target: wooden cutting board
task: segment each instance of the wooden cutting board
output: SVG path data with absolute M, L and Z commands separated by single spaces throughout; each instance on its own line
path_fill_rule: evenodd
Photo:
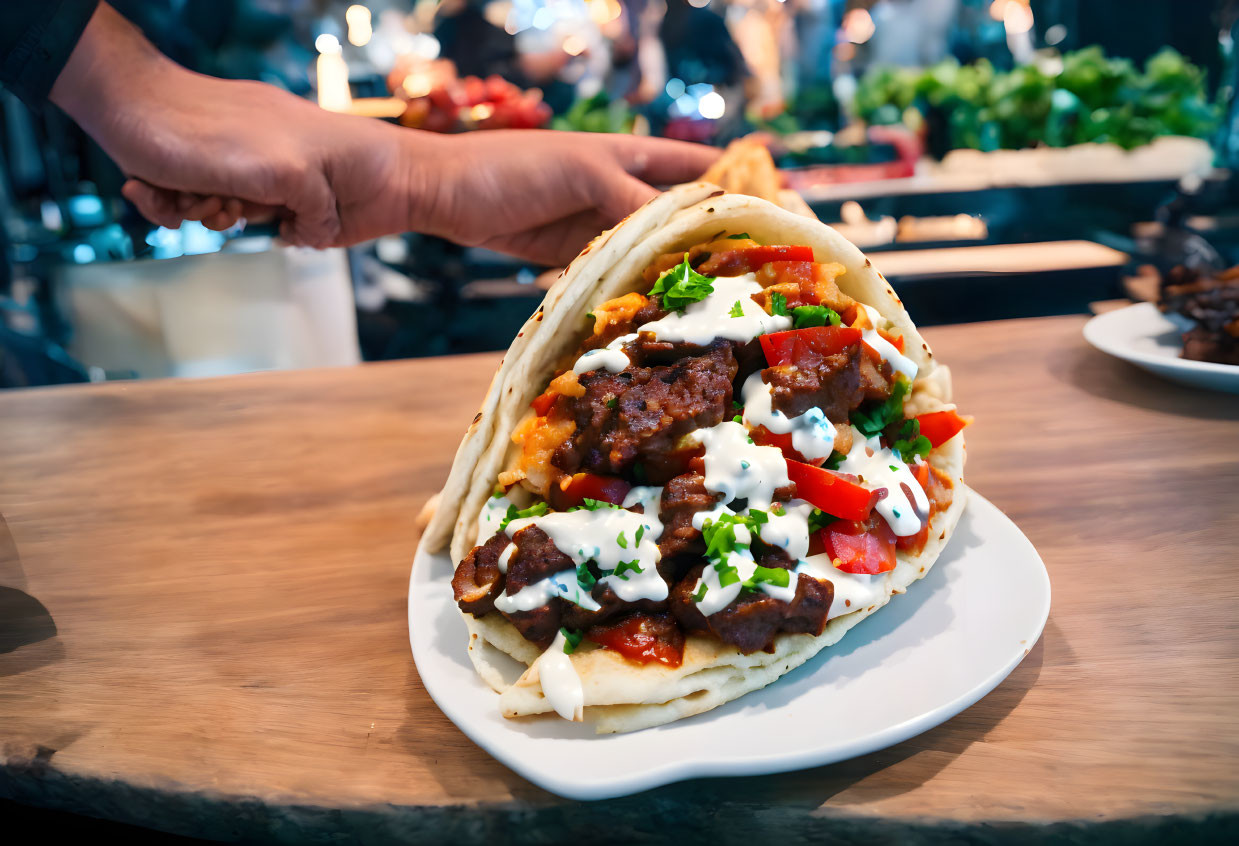
M 968 481 L 1023 527 L 1050 569 L 1055 599 L 1044 637 L 1003 685 L 953 720 L 897 746 L 841 764 L 777 776 L 697 781 L 591 805 L 560 800 L 521 780 L 468 741 L 427 698 L 410 658 L 405 619 L 407 579 L 415 545 L 414 516 L 445 478 L 456 444 L 498 361 L 491 355 L 204 380 L 82 386 L 0 393 L 0 796 L 208 838 L 295 841 L 506 839 L 543 842 L 578 837 L 612 843 L 723 832 L 731 839 L 988 839 L 1038 834 L 1090 840 L 1223 837 L 1239 823 L 1239 397 L 1198 393 L 1157 380 L 1084 345 L 1080 317 L 1068 317 L 932 328 L 924 334 L 953 370 L 959 403 L 979 421 L 969 431 Z

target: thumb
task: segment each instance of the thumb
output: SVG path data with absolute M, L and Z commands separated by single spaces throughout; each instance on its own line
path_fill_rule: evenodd
M 293 244 L 323 248 L 335 245 L 339 238 L 341 227 L 339 212 L 334 192 L 325 174 L 316 170 L 310 171 L 288 186 L 286 207 L 291 216 L 281 224 L 280 231 L 283 238 Z

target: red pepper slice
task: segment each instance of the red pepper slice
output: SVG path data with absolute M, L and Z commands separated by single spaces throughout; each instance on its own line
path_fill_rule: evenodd
M 819 355 L 826 356 L 836 354 L 861 340 L 861 329 L 848 327 L 820 326 L 766 334 L 758 337 L 769 366 L 777 366 L 795 363 L 801 349 L 810 349 Z
M 545 417 L 554 403 L 559 394 L 549 389 L 532 401 L 531 405 L 535 412 L 540 417 Z
M 558 511 L 580 505 L 587 498 L 621 505 L 631 488 L 631 484 L 620 478 L 587 473 L 578 473 L 559 484 L 564 496 L 555 504 Z
M 836 568 L 847 573 L 872 575 L 887 572 L 896 568 L 896 538 L 884 520 L 878 519 L 873 526 L 858 522 L 840 521 L 820 530 L 819 534 L 825 552 L 829 554 Z
M 927 413 L 917 416 L 920 426 L 920 433 L 929 440 L 934 449 L 952 438 L 972 422 L 972 417 L 961 417 L 955 409 Z
M 680 667 L 683 660 L 684 635 L 669 614 L 652 615 L 640 613 L 635 613 L 615 624 L 596 626 L 589 629 L 587 635 L 590 640 L 619 653 L 628 659 L 644 664 L 656 661 L 671 667 Z
M 878 497 L 878 492 L 869 490 L 851 481 L 841 474 L 797 461 L 787 461 L 789 479 L 796 484 L 797 496 L 824 512 L 845 520 L 867 520 Z

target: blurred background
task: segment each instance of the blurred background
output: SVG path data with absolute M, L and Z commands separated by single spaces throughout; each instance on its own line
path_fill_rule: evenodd
M 519 128 L 651 134 L 721 145 L 756 132 L 768 145 L 785 181 L 822 218 L 872 254 L 921 324 L 1082 312 L 1093 302 L 1121 296 L 1175 265 L 1225 267 L 1239 262 L 1239 203 L 1233 173 L 1239 154 L 1234 38 L 1239 2 L 1110 0 L 376 0 L 361 4 L 307 0 L 112 0 L 168 56 L 204 74 L 268 81 L 331 109 L 443 133 Z M 173 231 L 148 225 L 120 196 L 121 174 L 96 145 L 53 106 L 37 114 L 0 88 L 0 387 L 241 372 L 504 349 L 544 292 L 546 269 L 413 233 L 325 252 L 288 248 L 259 226 L 214 233 L 193 222 Z

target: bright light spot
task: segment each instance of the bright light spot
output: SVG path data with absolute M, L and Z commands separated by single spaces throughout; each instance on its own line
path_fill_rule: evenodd
M 73 252 L 73 257 L 74 261 L 80 264 L 84 264 L 94 261 L 96 257 L 96 253 L 92 245 L 81 243 L 74 247 Z
M 850 42 L 843 42 L 836 45 L 834 49 L 834 56 L 837 61 L 844 62 L 849 62 L 855 57 L 856 53 L 855 45 Z
M 577 56 L 584 52 L 588 46 L 587 42 L 579 35 L 575 34 L 571 34 L 564 39 L 562 46 L 564 52 L 571 56 Z
M 348 28 L 347 38 L 351 44 L 358 47 L 365 46 L 371 39 L 373 34 L 370 10 L 365 6 L 356 4 L 348 7 L 345 13 L 345 17 Z
M 854 8 L 845 14 L 842 22 L 842 26 L 846 39 L 855 44 L 865 43 L 874 34 L 875 25 L 868 11 L 863 8 Z
M 318 36 L 315 41 L 315 48 L 321 54 L 341 53 L 341 44 L 336 36 L 325 33 Z
M 1008 35 L 1027 33 L 1033 27 L 1033 14 L 1030 8 L 1022 3 L 1010 0 L 1005 7 L 1003 14 L 1003 22 Z
M 510 35 L 514 35 L 521 31 L 521 27 L 518 21 L 515 11 L 509 14 L 503 27 L 505 32 Z
M 697 99 L 689 94 L 684 94 L 675 100 L 673 107 L 680 115 L 687 116 L 691 114 L 696 110 L 697 104 Z
M 534 14 L 532 21 L 533 27 L 539 30 L 548 30 L 555 23 L 555 12 L 549 8 L 544 7 L 538 9 Z
M 703 118 L 712 119 L 717 119 L 722 117 L 725 113 L 726 105 L 722 96 L 718 93 L 713 91 L 704 95 L 700 100 L 698 106 L 698 110 Z
M 414 99 L 428 95 L 432 89 L 433 85 L 431 77 L 427 72 L 412 72 L 405 78 L 402 84 L 402 88 L 409 97 Z
M 689 4 L 695 8 L 704 8 L 709 4 L 710 0 L 688 0 Z
M 1061 24 L 1056 24 L 1051 26 L 1046 30 L 1045 37 L 1046 43 L 1050 45 L 1056 45 L 1062 42 L 1065 38 L 1067 34 L 1067 28 Z
M 588 5 L 589 14 L 594 23 L 600 26 L 618 18 L 622 12 L 622 8 L 618 0 L 589 0 Z
M 685 93 L 686 87 L 684 82 L 678 78 L 674 78 L 669 79 L 666 85 L 665 90 L 668 97 L 674 100 L 679 98 Z
M 1014 2 L 1014 0 L 993 0 L 989 8 L 989 13 L 992 19 L 996 21 L 1002 21 L 1004 17 L 1005 9 L 1009 2 Z
M 513 3 L 508 0 L 494 0 L 486 4 L 483 10 L 483 16 L 491 25 L 501 29 L 505 27 L 507 21 L 513 12 Z
M 494 113 L 495 109 L 494 105 L 490 103 L 481 103 L 474 106 L 470 109 L 470 117 L 475 121 L 479 122 L 487 119 Z
M 706 83 L 697 83 L 688 86 L 687 89 L 688 93 L 697 98 L 699 98 L 713 91 L 714 89 L 713 85 Z
M 416 57 L 428 60 L 436 59 L 440 55 L 441 47 L 440 42 L 432 35 L 425 33 L 420 33 L 412 36 L 409 43 L 409 51 Z

